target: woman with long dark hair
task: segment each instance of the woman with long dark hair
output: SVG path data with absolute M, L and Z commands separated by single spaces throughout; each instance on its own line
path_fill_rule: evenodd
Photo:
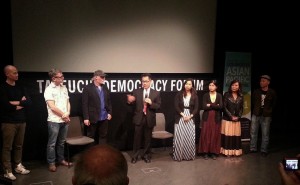
M 225 92 L 223 99 L 223 104 L 224 108 L 222 124 L 221 133 L 221 153 L 227 156 L 238 156 L 242 155 L 241 138 L 241 126 L 240 119 L 242 115 L 243 111 L 243 106 L 244 100 L 242 92 L 242 87 L 240 81 L 236 80 L 231 81 L 231 82 L 227 92 Z
M 195 120 L 194 115 L 198 113 L 198 98 L 196 90 L 194 88 L 193 79 L 189 78 L 185 80 L 182 90 L 178 92 L 175 98 L 175 102 L 174 103 L 176 112 L 175 117 L 174 139 L 173 142 L 173 159 L 177 161 L 186 160 L 194 160 L 196 152 L 195 149 Z

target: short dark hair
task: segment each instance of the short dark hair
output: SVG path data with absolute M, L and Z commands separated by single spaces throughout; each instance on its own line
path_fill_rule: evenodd
M 143 73 L 141 76 L 141 78 L 145 77 L 149 77 L 147 78 L 152 79 L 152 75 L 149 73 Z
M 127 162 L 123 154 L 117 149 L 109 145 L 105 144 L 96 145 L 91 147 L 82 153 L 78 155 L 75 163 L 73 181 L 74 185 L 84 185 L 82 184 L 89 185 L 93 184 L 96 185 L 128 185 L 128 177 L 127 175 L 128 171 L 128 167 Z

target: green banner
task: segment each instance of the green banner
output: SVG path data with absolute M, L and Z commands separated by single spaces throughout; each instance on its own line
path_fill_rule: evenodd
M 227 91 L 231 81 L 235 79 L 238 79 L 241 83 L 244 96 L 244 106 L 243 117 L 247 118 L 251 121 L 251 53 L 239 52 L 226 52 L 225 66 L 224 77 L 224 82 L 223 91 L 225 92 Z

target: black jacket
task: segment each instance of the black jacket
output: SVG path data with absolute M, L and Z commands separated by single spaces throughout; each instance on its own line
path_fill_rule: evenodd
M 223 104 L 224 110 L 223 115 L 223 119 L 228 121 L 232 121 L 232 116 L 237 116 L 235 117 L 241 118 L 243 111 L 243 107 L 244 99 L 242 94 L 239 95 L 235 101 L 231 93 L 227 92 L 224 95 L 223 100 Z
M 214 103 L 212 104 L 210 97 L 209 92 L 203 95 L 203 99 L 202 106 L 204 111 L 202 115 L 202 121 L 207 121 L 208 117 L 208 112 L 211 110 L 215 110 L 215 119 L 216 123 L 221 123 L 222 118 L 222 114 L 223 104 L 222 95 L 219 93 L 217 93 L 216 99 Z M 208 107 L 207 104 L 211 104 L 212 105 Z
M 180 113 L 184 111 L 184 108 L 183 95 L 182 91 L 180 91 L 176 94 L 174 104 L 176 112 L 175 117 L 175 123 L 178 124 L 181 117 Z M 196 95 L 192 95 L 190 99 L 189 106 L 190 114 L 192 114 L 194 115 L 192 119 L 194 119 L 193 120 L 195 124 L 195 115 L 200 112 L 198 106 L 199 108 L 198 96 Z
M 88 85 L 83 89 L 82 98 L 82 104 L 83 118 L 84 120 L 88 120 L 92 123 L 96 123 L 98 121 L 100 113 L 101 108 L 100 105 L 100 98 L 97 91 L 97 86 L 94 85 L 94 83 L 92 83 Z M 109 92 L 106 86 L 104 84 L 102 87 L 103 92 L 104 90 L 105 108 L 108 114 L 112 115 L 112 107 Z
M 265 108 L 261 109 L 261 96 L 262 92 L 261 89 L 256 89 L 253 94 L 252 96 L 252 100 L 253 114 L 257 116 L 259 116 L 261 115 L 265 117 L 271 117 L 272 115 L 272 113 L 277 101 L 277 97 L 276 93 L 273 89 L 269 88 L 266 94 L 266 96 L 264 100 L 264 107 Z M 261 111 L 263 112 L 260 112 Z

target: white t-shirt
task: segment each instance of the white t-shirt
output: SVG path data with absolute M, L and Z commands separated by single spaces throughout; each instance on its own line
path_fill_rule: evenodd
M 47 88 L 46 86 L 46 88 L 44 93 L 44 97 L 46 102 L 50 100 L 53 101 L 54 101 L 56 107 L 60 109 L 63 112 L 67 112 L 68 110 L 68 105 L 69 99 L 68 92 L 67 88 L 63 85 L 56 86 L 52 81 Z M 48 117 L 47 121 L 53 122 L 60 123 L 64 122 L 61 117 L 57 115 L 53 112 L 52 111 L 48 105 L 47 103 Z

